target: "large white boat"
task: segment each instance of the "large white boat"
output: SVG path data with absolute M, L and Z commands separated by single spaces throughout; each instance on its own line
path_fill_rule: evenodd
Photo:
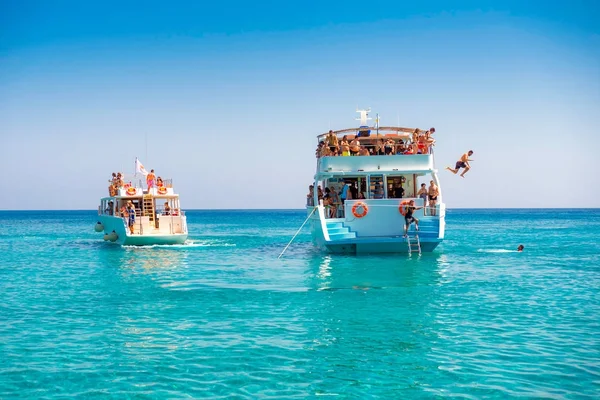
M 183 244 L 188 236 L 187 222 L 185 214 L 180 207 L 179 195 L 173 191 L 172 179 L 165 179 L 158 182 L 159 186 L 148 189 L 143 189 L 144 177 L 140 175 L 121 179 L 119 184 L 109 186 L 109 196 L 101 198 L 98 210 L 98 222 L 95 227 L 96 232 L 104 232 L 104 240 L 124 245 L 162 245 Z M 135 218 L 131 227 L 129 225 L 129 212 L 135 212 Z
M 428 130 L 400 127 L 379 127 L 379 116 L 374 127 L 369 127 L 367 123 L 369 110 L 360 110 L 360 127 L 333 131 L 318 135 L 317 166 L 314 182 L 314 190 L 307 195 L 307 205 L 308 217 L 311 223 L 313 240 L 316 245 L 330 252 L 343 253 L 430 252 L 443 240 L 445 225 L 445 206 L 443 202 L 442 191 L 434 161 L 432 128 Z M 413 200 L 413 215 L 419 222 L 417 232 L 415 223 L 411 224 L 405 236 L 405 216 Z

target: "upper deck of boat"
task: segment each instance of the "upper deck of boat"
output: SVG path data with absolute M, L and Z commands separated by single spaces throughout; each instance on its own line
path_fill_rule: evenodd
M 432 136 L 436 129 L 424 130 L 416 128 L 394 127 L 362 127 L 345 129 L 324 133 L 317 136 L 319 143 L 316 151 L 317 163 L 317 174 L 323 176 L 342 175 L 348 173 L 355 175 L 365 175 L 375 172 L 395 171 L 420 174 L 429 172 L 434 169 L 433 148 L 435 141 Z M 334 134 L 337 140 L 333 140 L 330 135 Z M 343 147 L 344 139 L 348 145 Z

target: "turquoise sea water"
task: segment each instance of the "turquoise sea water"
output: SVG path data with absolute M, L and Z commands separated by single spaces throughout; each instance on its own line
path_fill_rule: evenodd
M 447 240 L 433 252 L 420 256 L 394 255 L 349 256 L 321 254 L 311 246 L 309 230 L 304 230 L 280 260 L 276 258 L 305 219 L 305 211 L 188 211 L 190 244 L 176 247 L 124 248 L 104 242 L 94 230 L 95 212 L 0 212 L 0 398 L 248 398 L 417 398 L 599 398 L 600 390 L 600 210 L 449 210 L 447 217 Z M 523 254 L 513 251 L 521 243 L 526 246 Z

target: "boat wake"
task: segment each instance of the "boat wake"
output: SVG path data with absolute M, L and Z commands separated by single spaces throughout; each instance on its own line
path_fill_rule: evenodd
M 217 240 L 187 240 L 182 244 L 160 244 L 140 246 L 123 246 L 124 248 L 135 249 L 148 249 L 152 248 L 173 249 L 187 248 L 204 247 L 234 247 L 237 245 L 235 244 Z
M 519 252 L 517 250 L 499 249 L 479 249 L 476 251 L 480 252 L 489 253 L 515 253 Z

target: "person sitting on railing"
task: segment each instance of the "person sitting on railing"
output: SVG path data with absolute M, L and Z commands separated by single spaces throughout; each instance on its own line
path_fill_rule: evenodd
M 156 183 L 157 187 L 163 187 L 164 185 L 163 181 L 161 177 L 157 177 Z
M 418 128 L 414 130 L 411 137 L 411 141 L 412 143 L 416 143 L 418 142 L 419 134 L 419 130 Z
M 425 135 L 419 135 L 417 143 L 417 154 L 428 154 L 428 146 L 425 137 Z

